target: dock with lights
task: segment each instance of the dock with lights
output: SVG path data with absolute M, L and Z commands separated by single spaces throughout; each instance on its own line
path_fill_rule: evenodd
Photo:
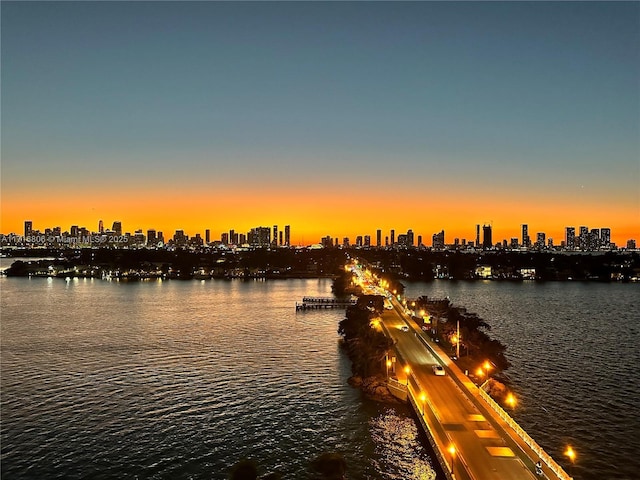
M 345 309 L 356 304 L 356 300 L 351 299 L 347 300 L 328 297 L 303 297 L 302 302 L 296 302 L 296 311 L 304 310 L 332 309 L 336 308 Z

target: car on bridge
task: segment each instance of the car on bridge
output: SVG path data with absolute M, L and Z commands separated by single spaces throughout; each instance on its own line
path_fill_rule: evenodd
M 405 325 L 401 326 L 400 328 L 403 332 L 407 332 L 409 331 L 409 327 Z
M 433 365 L 432 368 L 433 371 L 436 376 L 443 376 L 445 375 L 445 371 L 443 367 L 440 365 Z

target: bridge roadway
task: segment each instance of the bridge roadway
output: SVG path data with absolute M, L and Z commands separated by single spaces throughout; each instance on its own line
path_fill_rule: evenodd
M 479 398 L 478 389 L 437 346 L 426 348 L 431 341 L 403 311 L 403 306 L 393 299 L 393 310 L 385 310 L 380 319 L 385 331 L 396 343 L 396 348 L 399 358 L 396 363 L 396 371 L 400 383 L 406 383 L 415 400 L 414 407 L 422 422 L 427 424 L 432 434 L 440 461 L 446 471 L 447 478 L 458 480 L 486 480 L 569 479 L 562 469 L 557 475 L 544 464 L 544 477 L 536 476 L 534 472 L 534 464 L 539 458 L 488 405 L 485 401 Z M 431 367 L 436 364 L 445 365 L 446 376 L 435 376 Z M 406 364 L 411 368 L 408 380 L 403 370 Z M 406 325 L 410 326 L 408 333 L 400 328 Z M 451 445 L 456 449 L 454 454 L 449 453 Z M 455 382 L 452 375 L 458 376 Z M 453 476 L 451 470 L 453 464 Z

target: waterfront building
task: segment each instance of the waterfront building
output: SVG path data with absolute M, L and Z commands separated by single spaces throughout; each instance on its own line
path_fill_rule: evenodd
M 287 225 L 285 227 L 285 237 L 284 242 L 285 246 L 290 246 L 290 227 L 291 226 Z
M 255 227 L 249 232 L 249 236 L 248 240 L 250 245 L 262 247 L 271 245 L 271 229 L 268 227 Z
M 633 239 L 629 239 L 627 242 L 627 249 L 634 250 L 636 249 L 636 241 Z
M 600 231 L 600 243 L 602 247 L 610 248 L 611 246 L 611 232 L 610 228 L 601 228 Z
M 538 232 L 537 234 L 535 247 L 538 249 L 543 249 L 545 245 L 546 241 L 546 234 L 543 232 Z

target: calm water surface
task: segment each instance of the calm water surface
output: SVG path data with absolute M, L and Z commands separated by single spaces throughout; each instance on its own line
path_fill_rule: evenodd
M 413 479 L 422 472 L 434 477 L 429 458 L 420 443 L 409 411 L 402 407 L 392 409 L 363 399 L 358 391 L 347 385 L 351 365 L 338 346 L 337 326 L 345 311 L 295 312 L 294 303 L 305 295 L 330 295 L 330 280 L 247 281 L 162 281 L 126 283 L 91 280 L 1 278 L 1 389 L 2 479 L 94 478 L 175 478 L 180 479 L 227 478 L 230 466 L 245 456 L 257 461 L 262 473 L 278 470 L 288 479 L 308 478 L 309 461 L 325 451 L 341 451 L 348 462 L 350 479 Z
M 279 470 L 289 479 L 308 478 L 309 461 L 324 451 L 341 451 L 349 462 L 349 479 L 408 479 L 434 476 L 427 453 L 421 448 L 410 412 L 402 408 L 391 409 L 368 401 L 346 384 L 351 366 L 338 347 L 337 325 L 344 311 L 294 312 L 294 303 L 305 295 L 330 295 L 330 280 L 250 281 L 161 281 L 130 283 L 84 280 L 1 278 L 1 389 L 2 479 L 57 478 L 227 478 L 230 466 L 243 457 L 255 458 L 263 472 Z M 507 373 L 520 401 L 513 417 L 563 466 L 570 468 L 562 452 L 569 443 L 577 450 L 576 479 L 640 479 L 640 425 L 637 404 L 640 399 L 638 285 L 571 283 L 436 282 L 407 284 L 408 296 L 445 297 L 479 314 L 492 325 L 491 335 L 507 345 L 512 366 Z

